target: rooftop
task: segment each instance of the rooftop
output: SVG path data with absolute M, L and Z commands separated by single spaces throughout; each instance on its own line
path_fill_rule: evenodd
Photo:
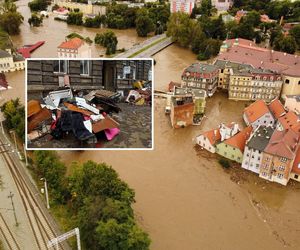
M 299 134 L 295 133 L 293 130 L 290 129 L 281 131 L 277 130 L 276 129 L 272 136 L 269 143 L 265 149 L 264 152 L 274 155 L 287 158 L 291 160 L 294 158 L 299 140 Z
M 247 144 L 248 147 L 256 150 L 263 151 L 266 147 L 267 146 L 274 131 L 274 130 L 272 127 L 268 126 L 269 127 L 263 126 L 259 126 L 253 133 L 250 138 Z
M 58 48 L 67 49 L 77 49 L 83 45 L 84 43 L 84 41 L 79 38 L 75 37 L 76 38 L 73 38 L 67 41 L 61 43 L 58 47 Z
M 249 122 L 252 123 L 254 122 L 261 117 L 267 113 L 270 112 L 266 104 L 263 100 L 257 100 L 246 108 L 244 109 L 244 113 L 246 116 Z
M 205 137 L 210 141 L 211 145 L 213 145 L 217 142 L 221 140 L 221 136 L 220 131 L 219 129 L 212 129 L 214 130 L 207 131 L 202 134 Z
M 293 173 L 300 174 L 300 147 L 299 147 L 296 153 L 296 157 L 295 157 L 293 165 L 292 170 Z
M 290 111 L 288 112 L 284 115 L 278 118 L 278 120 L 282 126 L 284 130 L 285 129 L 288 129 L 298 125 L 298 117 L 294 112 Z
M 240 149 L 241 152 L 243 152 L 245 147 L 246 142 L 250 136 L 250 135 L 252 131 L 252 127 L 250 126 L 248 127 L 247 127 L 240 132 L 223 142 L 226 144 L 236 148 Z
M 269 69 L 278 73 L 282 73 L 286 75 L 293 76 L 300 76 L 299 66 L 300 64 L 300 57 L 296 55 L 286 53 L 272 50 L 265 48 L 258 47 L 253 41 L 244 39 L 231 39 L 226 41 L 229 47 L 227 51 L 219 54 L 217 59 L 222 60 L 245 64 L 249 64 L 256 68 L 260 68 Z
M 10 53 L 4 50 L 0 50 L 0 58 L 2 58 L 11 57 Z
M 212 73 L 219 69 L 215 65 L 200 63 L 195 63 L 191 65 L 184 70 L 185 74 L 186 72 L 193 73 Z
M 273 100 L 269 103 L 269 108 L 275 118 L 277 119 L 286 113 L 286 112 L 281 102 L 277 98 Z
M 298 102 L 300 102 L 300 95 L 286 95 L 286 99 L 290 98 L 293 99 L 294 99 Z

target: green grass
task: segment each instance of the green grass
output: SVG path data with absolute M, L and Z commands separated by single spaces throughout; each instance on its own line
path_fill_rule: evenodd
M 128 57 L 128 58 L 132 58 L 143 52 L 148 49 L 163 41 L 167 39 L 167 37 L 163 37 L 165 38 L 162 38 L 152 43 L 145 47 L 144 47 L 138 51 L 129 56 Z

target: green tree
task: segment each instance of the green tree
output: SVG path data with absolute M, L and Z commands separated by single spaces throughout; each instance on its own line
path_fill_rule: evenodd
M 17 136 L 23 140 L 25 140 L 25 110 L 23 105 L 21 105 L 20 101 L 18 98 L 13 100 L 8 101 L 1 106 L 1 111 L 3 112 L 5 119 L 5 125 L 6 125 L 8 129 L 12 129 L 16 131 Z
M 98 34 L 97 32 L 95 39 L 94 38 L 95 44 L 99 44 L 107 48 L 106 53 L 108 55 L 114 54 L 116 52 L 118 41 L 116 36 L 114 32 L 112 31 L 105 31 L 104 33 Z
M 28 20 L 29 25 L 31 26 L 31 25 L 35 27 L 39 27 L 42 23 L 43 22 L 43 18 L 38 16 L 39 15 L 37 15 L 33 13 L 29 19 Z
M 293 36 L 289 36 L 291 35 L 285 37 L 283 36 L 284 35 L 276 37 L 276 38 L 274 42 L 274 49 L 277 50 L 292 54 L 295 53 L 295 52 L 297 48 L 297 44 L 295 38 Z
M 297 48 L 300 49 L 300 25 L 298 25 L 294 26 L 290 31 L 289 34 L 293 37 L 294 37 L 295 40 L 297 44 Z
M 13 45 L 9 36 L 8 33 L 0 28 L 0 49 L 4 50 L 8 48 L 12 49 L 13 47 Z
M 16 35 L 20 33 L 20 26 L 22 23 L 24 19 L 22 15 L 18 12 L 17 13 L 17 8 L 13 1 L 9 0 L 5 0 L 0 6 L 0 29 L 1 29 L 6 32 L 10 35 Z
M 78 25 L 82 25 L 83 23 L 83 13 L 79 12 L 70 12 L 67 19 L 67 23 L 69 24 Z
M 136 29 L 138 36 L 142 37 L 146 37 L 150 32 L 154 31 L 155 27 L 153 22 L 148 15 L 139 15 L 136 20 Z
M 210 0 L 202 0 L 201 4 L 199 8 L 199 14 L 209 16 L 211 16 L 216 13 L 217 10 L 216 9 L 212 4 L 212 1 Z
M 248 12 L 246 16 L 243 18 L 243 22 L 245 22 L 250 25 L 254 27 L 258 27 L 261 22 L 260 19 L 260 13 L 254 10 L 249 12 Z
M 28 5 L 31 11 L 36 11 L 34 12 L 38 11 L 47 10 L 48 5 L 52 4 L 51 3 L 51 1 L 45 0 L 34 0 L 30 2 L 29 1 Z

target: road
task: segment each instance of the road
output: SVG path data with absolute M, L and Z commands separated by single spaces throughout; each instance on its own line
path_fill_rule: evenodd
M 130 57 L 141 58 L 148 58 L 152 56 L 171 44 L 172 44 L 171 38 L 167 38 L 165 33 L 160 35 L 157 35 L 148 39 L 145 41 L 139 44 L 135 45 L 131 48 L 125 52 L 117 55 L 116 58 L 126 58 Z M 149 48 L 143 51 L 140 50 L 142 50 L 149 46 L 151 46 Z M 152 44 L 154 45 L 152 47 L 151 44 Z M 140 53 L 137 52 L 141 51 Z M 161 42 L 158 41 L 162 40 L 161 41 Z
M 0 192 L 1 208 L 2 219 L 0 220 L 0 224 L 5 229 L 3 233 L 0 230 L 0 235 L 3 242 L 7 249 L 20 249 L 16 246 L 21 246 L 21 249 L 40 250 L 47 249 L 47 244 L 49 240 L 62 234 L 54 220 L 47 209 L 39 191 L 35 185 L 23 163 L 19 160 L 19 156 L 14 149 L 13 145 L 1 131 L 0 134 L 0 153 L 1 151 L 0 163 L 2 179 L 4 183 L 4 189 Z M 11 201 L 8 197 L 12 192 L 13 198 L 17 221 L 16 222 L 12 207 Z M 59 249 L 69 250 L 71 248 L 66 244 L 60 245 Z M 14 247 L 11 246 L 13 243 Z

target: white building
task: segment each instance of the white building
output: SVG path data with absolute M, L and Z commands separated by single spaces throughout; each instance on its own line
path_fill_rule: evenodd
M 5 49 L 7 50 L 0 50 L 0 73 L 7 72 L 12 72 L 18 70 L 24 70 L 25 68 L 25 60 L 20 54 L 16 54 L 14 55 L 10 49 Z
M 274 126 L 275 124 L 275 120 L 271 112 L 266 104 L 263 100 L 257 100 L 246 108 L 245 108 L 243 116 L 243 118 L 248 127 L 250 125 L 255 129 L 260 126 Z
M 196 2 L 195 0 L 171 0 L 170 3 L 170 11 L 171 13 L 182 12 L 189 14 L 191 14 Z
M 268 144 L 271 137 L 274 131 L 275 130 L 271 127 L 261 126 L 254 131 L 248 140 L 246 144 L 243 157 L 242 168 L 249 170 L 255 173 L 259 174 L 262 158 L 262 153 Z
M 212 0 L 212 5 L 214 5 L 217 10 L 221 12 L 224 12 L 228 10 L 233 4 L 233 0 Z
M 81 39 L 79 38 L 73 38 L 69 40 L 61 43 L 57 48 L 57 54 L 59 58 L 90 58 L 91 56 L 91 49 L 90 45 L 89 45 Z

